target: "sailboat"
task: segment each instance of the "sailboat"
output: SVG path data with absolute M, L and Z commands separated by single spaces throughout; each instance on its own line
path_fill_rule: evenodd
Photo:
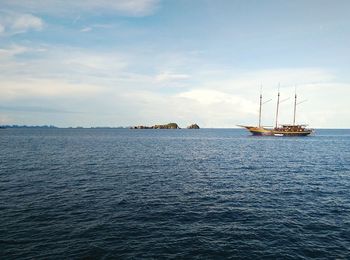
M 294 102 L 293 124 L 285 124 L 279 125 L 278 122 L 279 106 L 281 102 L 288 100 L 287 99 L 280 101 L 280 93 L 278 90 L 277 105 L 276 112 L 275 127 L 271 128 L 263 127 L 261 124 L 262 105 L 270 101 L 270 100 L 263 102 L 262 95 L 260 92 L 259 113 L 259 122 L 258 126 L 252 126 L 238 125 L 245 128 L 254 135 L 271 136 L 306 136 L 311 134 L 315 131 L 313 129 L 307 128 L 307 125 L 301 124 L 296 124 L 296 109 L 297 105 L 303 103 L 304 101 L 297 103 L 297 95 L 295 91 Z

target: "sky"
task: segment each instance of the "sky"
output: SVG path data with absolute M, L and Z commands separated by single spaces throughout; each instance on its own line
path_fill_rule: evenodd
M 196 122 L 200 127 L 232 128 L 239 124 L 254 125 L 258 124 L 259 97 L 261 88 L 264 102 L 273 99 L 262 106 L 262 123 L 266 126 L 274 126 L 277 94 L 279 87 L 282 100 L 279 119 L 279 123 L 293 123 L 293 96 L 296 89 L 298 96 L 296 123 L 305 123 L 314 128 L 350 128 L 350 1 L 332 0 L 267 0 L 263 1 L 255 0 L 92 0 L 0 0 L 0 124 L 75 126 L 117 126 L 150 125 L 177 122 L 182 128 Z

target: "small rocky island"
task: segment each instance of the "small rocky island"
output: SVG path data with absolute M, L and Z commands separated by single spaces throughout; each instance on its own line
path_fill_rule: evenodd
M 180 128 L 177 123 L 170 123 L 162 125 L 147 126 L 143 126 L 143 125 L 131 127 L 131 129 L 180 129 Z
M 200 127 L 196 124 L 191 124 L 191 125 L 186 128 L 188 129 L 200 129 Z
M 139 125 L 141 126 L 133 126 L 129 128 L 132 129 L 181 129 L 178 125 L 177 123 L 170 123 L 166 124 L 160 125 L 148 126 Z M 187 129 L 198 129 L 200 128 L 197 124 L 193 124 L 189 126 L 188 125 Z

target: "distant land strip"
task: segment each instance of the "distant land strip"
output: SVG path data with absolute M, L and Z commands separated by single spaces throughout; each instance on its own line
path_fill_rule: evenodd
M 52 125 L 0 125 L 0 129 L 13 128 L 21 128 L 19 129 L 28 128 L 51 129 L 65 128 L 68 129 L 181 129 L 178 125 L 177 123 L 168 123 L 168 124 L 149 126 L 145 126 L 139 125 L 141 126 L 123 127 L 122 126 L 116 127 L 103 126 L 91 127 L 84 127 L 80 126 L 72 127 L 59 127 Z M 200 129 L 200 127 L 196 124 L 192 124 L 185 128 L 190 129 Z
M 161 125 L 147 126 L 142 126 L 144 125 L 130 127 L 130 129 L 181 129 L 178 125 L 177 123 L 170 123 Z M 200 129 L 200 127 L 196 124 L 191 124 L 191 125 L 186 128 L 188 129 Z

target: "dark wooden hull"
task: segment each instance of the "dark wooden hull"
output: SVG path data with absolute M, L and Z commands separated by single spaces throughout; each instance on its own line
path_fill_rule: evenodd
M 292 131 L 276 129 L 270 129 L 262 127 L 244 126 L 243 127 L 245 128 L 254 135 L 257 136 L 307 136 L 313 133 L 313 130 L 309 129 L 301 129 L 297 131 Z

